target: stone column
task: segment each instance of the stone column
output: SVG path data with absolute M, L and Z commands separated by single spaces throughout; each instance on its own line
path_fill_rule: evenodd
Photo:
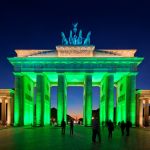
M 2 124 L 5 125 L 6 121 L 6 107 L 5 98 L 2 98 Z
M 117 92 L 118 90 L 117 99 L 117 122 L 123 121 L 122 120 L 126 122 L 127 121 L 131 121 L 132 125 L 135 126 L 136 124 L 136 74 L 132 73 L 130 73 L 130 74 L 122 76 L 122 78 L 118 81 L 117 85 L 118 87 Z
M 67 91 L 66 82 L 64 74 L 58 74 L 58 88 L 57 95 L 58 93 L 57 102 L 57 123 L 59 127 L 61 124 L 61 122 L 64 118 L 64 121 L 67 121 Z
M 126 84 L 127 91 L 126 95 L 127 107 L 127 120 L 131 121 L 132 125 L 135 126 L 136 126 L 136 74 L 132 73 L 129 73 L 131 74 L 127 76 L 127 86 Z
M 101 95 L 100 102 L 100 122 L 102 125 L 102 122 L 105 122 L 109 120 L 114 121 L 114 78 L 112 74 L 106 74 L 103 78 L 101 82 L 100 95 Z
M 50 92 L 50 83 L 47 76 L 45 74 L 44 76 L 44 125 L 50 125 L 51 117 L 51 112 L 50 109 L 51 111 L 51 107 Z
M 42 124 L 43 122 L 43 121 L 42 118 L 43 120 L 42 112 L 43 114 L 42 109 L 42 104 L 43 90 L 43 85 L 42 81 L 43 83 L 43 78 L 42 74 L 37 74 L 36 81 L 36 90 L 37 88 L 36 93 L 37 91 L 36 96 L 36 125 L 38 126 Z
M 26 125 L 33 125 L 34 123 L 34 83 L 31 79 L 27 73 L 25 75 L 24 73 L 23 80 L 24 82 L 23 87 L 24 87 L 23 94 L 24 110 L 23 119 L 24 117 L 23 124 Z
M 34 84 L 33 82 L 26 73 L 15 73 L 15 91 L 14 108 L 14 125 L 16 126 L 21 125 L 19 126 L 28 125 L 33 125 L 34 117 L 34 94 Z
M 139 112 L 139 126 L 142 127 L 143 127 L 143 100 L 140 99 Z
M 11 106 L 10 99 L 12 98 L 8 97 L 10 98 L 7 98 L 7 124 L 10 125 L 11 123 Z
M 24 110 L 23 103 L 24 105 L 23 100 L 23 89 L 24 91 L 23 82 L 23 75 L 22 77 L 21 73 L 15 73 L 15 89 L 14 104 L 14 126 L 18 126 L 21 125 L 19 126 L 23 125 L 23 112 Z
M 143 100 L 141 97 L 140 99 L 141 91 L 137 91 L 136 94 L 136 126 L 139 127 L 143 127 Z
M 86 75 L 85 76 L 84 91 L 84 104 L 83 108 L 84 106 L 83 111 L 84 109 L 83 114 L 83 124 L 86 126 L 91 126 L 92 122 L 92 75 L 88 74 Z
M 37 90 L 36 105 L 36 125 L 39 126 L 39 125 L 42 126 L 50 124 L 50 101 L 49 103 L 50 97 L 50 86 L 47 78 L 46 75 L 42 74 L 37 74 Z
M 130 88 L 127 81 L 128 81 L 128 80 L 127 76 L 128 77 L 125 73 L 117 83 L 117 105 L 116 109 L 117 108 L 116 112 L 117 118 L 117 123 L 122 121 L 126 122 L 127 120 L 127 115 L 129 112 L 128 113 L 129 109 L 128 111 L 127 110 L 128 107 L 128 110 L 130 106 L 127 106 L 127 104 L 128 98 L 127 100 L 128 94 L 129 88 Z
M 144 109 L 144 126 L 148 126 L 149 124 L 149 101 L 147 100 L 145 100 Z
M 122 121 L 126 122 L 126 75 L 122 76 L 121 78 L 117 83 L 117 94 L 116 109 L 116 117 L 117 115 L 116 119 L 117 123 Z
M 114 76 L 111 74 L 109 74 L 107 78 L 108 78 L 108 82 L 107 80 L 108 84 L 108 88 L 107 91 L 108 89 L 107 95 L 108 93 L 107 97 L 108 95 L 107 99 L 108 97 L 108 120 L 114 121 Z

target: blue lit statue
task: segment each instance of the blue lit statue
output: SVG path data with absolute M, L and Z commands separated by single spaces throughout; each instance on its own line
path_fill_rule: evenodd
M 88 33 L 84 41 L 83 45 L 90 45 L 90 40 L 91 32 L 88 32 Z
M 73 30 L 74 34 L 72 38 L 72 39 L 73 42 L 68 44 L 72 45 L 70 44 L 77 45 L 78 45 L 77 38 L 78 38 L 76 34 L 77 30 L 78 23 L 74 23 L 73 26 Z
M 88 32 L 87 36 L 85 37 L 87 38 L 83 38 L 82 35 L 82 30 L 79 31 L 79 35 L 77 37 L 77 29 L 78 23 L 74 23 L 73 26 L 73 30 L 70 30 L 70 34 L 68 40 L 67 39 L 65 36 L 64 32 L 61 32 L 62 40 L 62 45 L 80 45 L 78 46 L 82 45 L 86 45 L 84 46 L 89 45 L 90 45 L 90 40 L 91 32 Z
M 76 35 L 78 23 L 74 23 L 73 26 L 73 30 Z
M 79 34 L 77 41 L 78 45 L 82 45 L 82 39 L 83 41 L 82 34 L 82 29 L 81 31 L 80 29 Z
M 62 45 L 68 45 L 68 41 L 66 37 L 65 36 L 64 32 L 61 32 L 62 40 Z
M 71 45 L 73 45 L 73 41 L 72 30 L 70 30 L 69 43 Z

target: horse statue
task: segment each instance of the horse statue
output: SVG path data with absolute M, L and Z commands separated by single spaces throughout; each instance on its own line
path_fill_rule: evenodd
M 61 32 L 62 40 L 62 45 L 68 45 L 68 41 L 66 37 L 65 36 L 64 32 Z
M 73 37 L 72 30 L 70 30 L 69 43 L 71 45 L 73 45 Z
M 85 45 L 90 45 L 90 41 L 91 31 L 87 33 L 87 34 L 86 38 L 83 38 L 82 34 L 82 30 L 80 30 L 78 35 L 77 36 L 77 31 L 78 23 L 77 22 L 71 25 L 73 25 L 73 30 L 70 30 L 70 34 L 68 38 L 67 39 L 64 33 L 65 32 L 61 32 L 62 41 L 62 45 L 75 45 L 79 46 L 83 45 L 87 46 Z
M 90 41 L 91 31 L 89 31 L 84 41 L 83 45 L 90 45 Z
M 82 35 L 82 30 L 80 30 L 79 33 L 78 40 L 77 38 L 77 43 L 78 45 L 82 45 L 82 38 L 83 40 Z
M 73 25 L 73 31 L 76 35 L 77 30 L 78 22 L 75 23 L 71 25 Z

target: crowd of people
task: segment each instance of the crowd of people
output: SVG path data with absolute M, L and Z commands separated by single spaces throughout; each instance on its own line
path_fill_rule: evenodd
M 92 122 L 92 142 L 95 143 L 96 141 L 96 137 L 98 137 L 98 141 L 101 142 L 101 133 L 100 126 L 98 118 L 94 118 Z M 126 123 L 123 121 L 121 122 L 120 123 L 119 121 L 118 126 L 121 130 L 121 133 L 123 137 L 125 133 L 126 130 L 126 136 L 130 136 L 129 135 L 130 128 L 132 125 L 130 121 L 127 121 Z M 106 126 L 108 129 L 108 139 L 112 139 L 113 132 L 115 128 L 116 124 L 114 126 L 114 123 L 110 120 L 108 121 L 105 123 L 106 122 L 102 122 L 102 128 L 104 129 Z M 61 123 L 62 133 L 62 135 L 65 135 L 66 123 L 64 120 L 64 118 Z M 73 135 L 74 128 L 74 124 L 73 120 L 70 120 L 70 135 Z
M 93 132 L 92 133 L 92 140 L 95 144 L 96 140 L 96 136 L 98 136 L 98 139 L 100 143 L 101 141 L 101 136 L 100 129 L 99 120 L 96 118 L 93 119 L 92 128 Z M 126 136 L 130 136 L 129 135 L 130 128 L 132 125 L 130 121 L 128 121 L 125 123 L 123 120 L 122 122 L 120 122 L 119 121 L 118 126 L 121 130 L 122 137 L 123 135 L 124 137 L 125 129 L 126 131 Z M 115 127 L 114 128 L 114 123 L 110 120 L 108 121 L 105 123 L 106 122 L 102 122 L 102 128 L 104 129 L 106 126 L 108 129 L 108 139 L 111 139 L 112 137 L 113 132 Z

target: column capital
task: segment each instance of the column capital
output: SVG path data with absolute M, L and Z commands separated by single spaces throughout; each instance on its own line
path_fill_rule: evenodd
M 94 73 L 92 72 L 85 72 L 85 76 L 88 75 L 92 75 Z
M 14 76 L 23 76 L 23 73 L 21 72 L 13 72 Z
M 35 76 L 40 75 L 44 75 L 44 73 L 43 72 L 39 72 L 35 74 L 37 75 Z
M 65 77 L 65 73 L 63 72 L 57 72 L 58 77 L 60 75 L 64 75 Z
M 58 80 L 59 78 L 59 77 L 63 77 L 64 79 L 64 81 L 67 85 L 66 74 L 64 73 L 58 73 Z
M 108 75 L 113 74 L 112 72 L 105 72 L 104 76 Z
M 138 73 L 136 72 L 132 72 L 127 75 L 129 76 L 137 76 Z
M 102 78 L 100 79 L 102 80 L 106 77 L 110 76 L 114 76 L 114 73 L 105 72 Z
M 3 96 L 0 97 L 0 102 L 5 101 L 6 98 L 7 100 L 7 97 Z

